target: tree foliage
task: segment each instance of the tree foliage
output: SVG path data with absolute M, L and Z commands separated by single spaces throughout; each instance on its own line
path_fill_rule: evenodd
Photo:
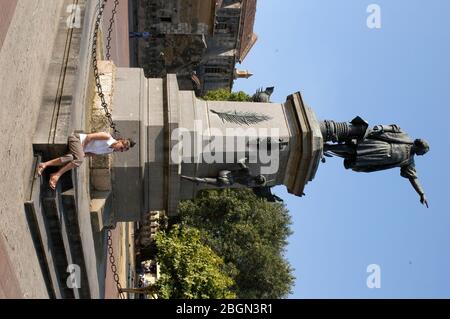
M 227 275 L 223 269 L 224 263 L 222 259 L 216 255 L 212 249 L 202 243 L 199 230 L 188 227 L 180 227 L 176 224 L 169 233 L 161 232 L 156 236 L 156 242 L 158 249 L 158 254 L 157 258 L 160 265 L 162 274 L 156 285 L 159 298 L 168 299 L 228 299 L 236 297 L 230 288 L 234 285 L 234 281 Z
M 202 237 L 205 243 L 225 260 L 227 273 L 236 281 L 235 290 L 239 298 L 284 298 L 290 293 L 294 281 L 293 270 L 284 257 L 285 248 L 287 244 L 287 238 L 291 233 L 290 229 L 291 219 L 284 205 L 279 203 L 270 203 L 255 196 L 250 189 L 205 190 L 194 200 L 184 201 L 179 205 L 180 219 L 181 224 L 198 228 L 202 233 Z
M 207 94 L 202 97 L 204 100 L 217 101 L 234 101 L 247 102 L 252 100 L 251 96 L 242 91 L 236 92 L 231 92 L 230 90 L 226 89 L 216 89 L 218 90 L 213 90 L 208 92 Z

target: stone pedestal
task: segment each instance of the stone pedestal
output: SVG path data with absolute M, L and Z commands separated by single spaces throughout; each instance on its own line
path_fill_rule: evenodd
M 285 185 L 292 194 L 302 196 L 306 184 L 313 179 L 322 155 L 323 141 L 319 124 L 312 110 L 304 104 L 300 92 L 289 96 L 285 103 L 227 102 L 199 100 L 192 91 L 179 91 L 176 75 L 169 75 L 164 79 L 145 79 L 141 69 L 119 68 L 117 72 L 113 117 L 122 135 L 133 138 L 138 145 L 127 153 L 115 154 L 113 164 L 113 208 L 116 221 L 138 221 L 143 213 L 155 210 L 166 210 L 170 216 L 175 215 L 179 200 L 194 198 L 199 190 L 212 187 L 204 184 L 196 184 L 181 178 L 181 175 L 195 177 L 217 177 L 219 171 L 237 169 L 239 159 L 247 157 L 247 165 L 252 175 L 264 174 L 268 186 Z M 232 187 L 244 187 L 237 183 Z M 267 144 L 268 137 L 271 143 Z

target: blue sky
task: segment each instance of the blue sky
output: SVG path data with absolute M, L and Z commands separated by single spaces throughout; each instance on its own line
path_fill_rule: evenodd
M 448 207 L 450 173 L 447 165 L 450 154 L 446 128 L 450 117 L 449 103 L 450 95 L 450 0 L 381 0 L 375 1 L 353 0 L 259 0 L 255 29 L 260 38 L 240 68 L 256 73 L 251 79 L 235 81 L 234 90 L 243 90 L 250 93 L 263 86 L 276 86 L 273 102 L 285 102 L 286 96 L 300 90 L 305 100 L 315 111 L 319 118 L 349 121 L 358 114 L 372 125 L 397 123 L 414 138 L 422 137 L 429 141 L 431 149 L 428 155 L 415 159 L 420 180 L 428 196 L 430 208 L 426 209 L 407 180 L 401 177 L 398 169 L 369 174 L 346 171 L 340 159 L 332 158 L 320 167 L 315 180 L 306 187 L 306 197 L 298 198 L 288 194 L 283 186 L 276 188 L 276 193 L 284 199 L 292 215 L 294 233 L 289 239 L 287 257 L 295 269 L 296 284 L 291 298 L 450 298 L 450 216 Z M 366 287 L 367 267 L 370 263 L 381 266 L 381 289 L 370 289 Z M 366 24 L 367 8 L 371 4 L 378 4 L 381 9 L 381 29 L 369 29 Z

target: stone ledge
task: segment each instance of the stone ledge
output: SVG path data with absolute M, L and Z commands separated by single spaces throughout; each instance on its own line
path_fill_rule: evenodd
M 111 191 L 112 189 L 111 172 L 109 168 L 93 168 L 95 169 L 91 169 L 90 175 L 91 179 L 91 183 L 93 187 L 96 191 Z
M 100 232 L 103 230 L 112 227 L 109 224 L 109 218 L 108 214 L 110 210 L 108 206 L 110 205 L 111 199 L 110 201 L 111 191 L 96 191 L 91 194 L 90 208 L 92 228 L 94 232 Z

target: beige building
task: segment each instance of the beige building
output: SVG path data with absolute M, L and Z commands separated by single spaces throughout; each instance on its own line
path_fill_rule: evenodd
M 140 0 L 138 10 L 139 31 L 147 31 L 151 33 L 151 37 L 146 40 L 140 40 L 138 52 L 138 65 L 144 68 L 146 77 L 160 77 L 170 73 L 177 74 L 181 89 L 195 89 L 198 94 L 202 95 L 208 91 L 219 88 L 231 89 L 235 79 L 251 77 L 251 72 L 236 70 L 236 63 L 241 63 L 249 52 L 257 40 L 257 36 L 253 33 L 256 11 L 257 0 L 152 0 L 146 1 Z

